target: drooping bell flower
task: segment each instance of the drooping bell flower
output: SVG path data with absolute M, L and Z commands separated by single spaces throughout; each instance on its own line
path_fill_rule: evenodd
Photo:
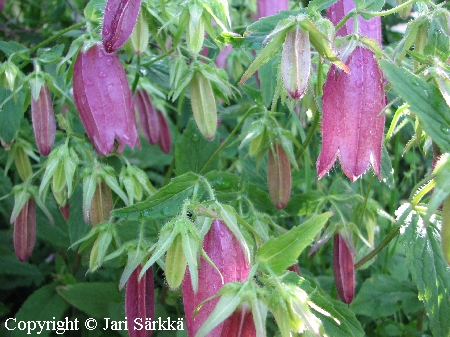
M 287 204 L 289 200 L 291 189 L 291 169 L 288 156 L 280 143 L 276 143 L 273 149 L 269 149 L 267 172 L 267 180 L 270 197 L 275 206 L 279 209 L 283 209 Z
M 135 93 L 134 97 L 133 97 L 135 109 L 138 111 L 140 122 L 141 127 L 145 137 L 149 143 L 153 145 L 157 143 L 160 137 L 160 124 L 158 114 L 152 104 L 149 96 L 147 92 L 142 89 L 138 89 Z
M 34 198 L 28 199 L 16 218 L 15 219 L 11 219 L 14 224 L 14 248 L 16 255 L 21 262 L 27 261 L 31 254 L 34 247 L 36 234 L 36 204 Z
M 147 317 L 153 321 L 155 313 L 154 277 L 152 267 L 149 268 L 144 274 L 139 282 L 139 275 L 142 269 L 140 264 L 133 272 L 127 282 L 125 294 L 125 311 L 128 324 L 128 332 L 130 337 L 150 337 L 152 333 L 152 330 L 140 329 L 142 330 L 134 329 L 136 320 L 144 325 Z
M 358 45 L 347 59 L 346 64 L 351 71 L 350 75 L 342 72 L 332 65 L 323 88 L 323 112 L 321 129 L 322 133 L 322 149 L 316 164 L 319 179 L 325 175 L 331 168 L 338 156 L 343 171 L 351 181 L 355 181 L 360 175 L 364 173 L 370 163 L 380 180 L 381 149 L 385 117 L 379 115 L 386 103 L 386 99 L 382 81 L 382 74 L 377 64 L 374 54 L 367 48 Z M 359 34 L 364 35 L 381 43 L 381 22 L 379 17 L 367 20 L 358 17 Z M 353 0 L 341 0 L 329 8 L 328 16 L 335 25 L 349 12 L 354 8 Z M 349 20 L 336 34 L 342 36 L 353 33 L 353 20 Z
M 353 253 L 350 250 L 341 234 L 337 233 L 334 235 L 333 258 L 333 264 L 334 276 L 339 297 L 344 302 L 348 304 L 351 303 L 354 297 L 355 285 L 355 274 Z
M 80 50 L 74 66 L 73 79 L 73 92 L 75 101 L 81 120 L 92 143 L 99 154 L 107 155 L 114 149 L 114 141 L 117 140 L 118 144 L 117 151 L 122 152 L 126 144 L 132 148 L 139 144 L 137 128 L 133 106 L 131 91 L 127 79 L 125 71 L 118 56 L 114 54 L 108 54 L 99 43 L 84 52 Z
M 208 255 L 222 274 L 224 283 L 247 280 L 250 268 L 246 262 L 244 254 L 238 241 L 224 223 L 220 220 L 214 220 L 209 231 L 206 235 L 203 242 L 203 248 Z M 206 302 L 198 312 L 195 319 L 193 315 L 195 310 L 200 303 L 206 299 L 216 294 L 222 286 L 222 280 L 218 272 L 212 267 L 201 256 L 200 263 L 200 267 L 198 271 L 198 278 L 199 288 L 197 293 L 194 293 L 190 279 L 189 271 L 187 271 L 183 282 L 183 302 L 185 311 L 187 328 L 189 337 L 194 337 L 197 332 L 214 309 L 220 298 L 216 298 Z M 241 307 L 238 310 L 211 331 L 208 336 L 212 337 L 223 336 L 236 336 L 228 333 L 232 331 L 239 331 L 239 325 L 243 322 L 240 318 L 245 318 L 245 323 L 254 327 L 252 316 L 250 311 L 246 312 Z M 242 331 L 252 330 L 252 327 L 241 327 Z
M 47 86 L 43 85 L 40 90 L 39 96 L 37 100 L 31 99 L 31 113 L 33 129 L 37 146 L 40 152 L 43 156 L 47 156 L 50 152 L 54 144 L 56 129 L 55 117 L 51 98 L 49 90 Z
M 171 138 L 170 129 L 167 120 L 166 116 L 165 116 L 159 111 L 157 111 L 158 118 L 159 122 L 160 133 L 159 134 L 158 144 L 161 149 L 164 153 L 169 153 L 171 148 Z
M 273 15 L 278 14 L 279 11 L 284 10 L 288 10 L 289 8 L 289 1 L 287 0 L 258 0 L 257 3 L 257 17 L 260 18 Z
M 104 49 L 109 53 L 112 53 L 122 47 L 130 36 L 136 24 L 142 0 L 108 0 L 106 4 L 103 20 L 102 33 L 102 40 Z

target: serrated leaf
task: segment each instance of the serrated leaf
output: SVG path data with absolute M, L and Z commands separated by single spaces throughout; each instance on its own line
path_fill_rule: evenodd
M 386 60 L 380 60 L 379 64 L 388 80 L 391 82 L 394 89 L 410 106 L 410 110 L 417 114 L 424 129 L 427 133 L 439 146 L 444 153 L 450 151 L 450 108 L 446 103 L 435 84 L 431 82 L 429 83 L 404 68 L 398 67 L 391 62 Z
M 447 289 L 450 289 L 450 268 L 447 264 L 442 254 L 439 231 L 434 225 L 429 225 L 425 228 L 418 214 L 409 208 L 404 214 L 404 226 L 401 237 L 401 241 L 404 245 L 406 256 L 406 263 L 411 274 L 413 282 L 417 285 L 419 295 L 419 299 L 423 301 L 429 321 L 429 326 L 434 336 L 448 336 L 450 333 L 450 326 L 448 318 L 450 315 L 450 294 Z
M 332 213 L 328 212 L 319 215 L 290 230 L 286 233 L 276 238 L 272 238 L 259 248 L 257 255 L 257 261 L 263 265 L 269 267 L 274 273 L 281 273 L 296 262 L 299 255 L 312 241 L 315 236 L 323 227 L 327 221 L 332 215 Z
M 350 306 L 351 310 L 356 314 L 379 318 L 393 315 L 402 308 L 406 309 L 406 313 L 414 307 L 416 312 L 421 309 L 421 305 L 418 299 L 416 287 L 409 281 L 400 281 L 393 276 L 387 275 L 375 274 L 373 277 L 366 279 L 354 300 Z
M 172 216 L 176 214 L 183 201 L 192 194 L 194 187 L 200 180 L 200 178 L 197 174 L 189 172 L 175 178 L 167 185 L 160 189 L 153 195 L 146 199 L 146 200 L 131 206 L 115 210 L 112 211 L 111 215 L 129 219 L 154 219 Z

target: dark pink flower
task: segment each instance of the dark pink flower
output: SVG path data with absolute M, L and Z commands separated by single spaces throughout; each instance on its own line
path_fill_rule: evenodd
M 160 125 L 158 114 L 152 104 L 149 95 L 144 89 L 140 89 L 136 91 L 133 99 L 135 108 L 138 111 L 140 122 L 141 127 L 145 137 L 149 143 L 153 145 L 157 143 L 160 137 Z
M 114 52 L 123 46 L 132 33 L 133 29 L 136 24 L 142 0 L 107 0 L 103 19 L 102 36 L 102 40 L 104 48 L 108 53 Z
M 170 131 L 166 117 L 159 111 L 157 111 L 158 116 L 159 120 L 159 126 L 160 132 L 159 137 L 158 144 L 163 152 L 165 153 L 169 153 L 171 148 L 171 136 Z
M 137 326 L 134 323 L 137 318 L 145 327 L 146 318 L 150 318 L 153 321 L 155 314 L 154 277 L 152 267 L 149 268 L 144 274 L 139 282 L 139 275 L 142 269 L 140 264 L 133 272 L 127 282 L 125 294 L 125 311 L 128 324 L 128 332 L 130 337 L 150 337 L 153 331 L 144 329 L 138 330 L 132 328 Z
M 49 90 L 47 86 L 43 85 L 40 90 L 39 96 L 37 100 L 31 99 L 31 111 L 32 123 L 37 147 L 43 156 L 47 156 L 50 152 L 54 144 L 56 129 L 55 117 L 51 98 Z
M 19 213 L 17 217 L 14 222 L 14 249 L 16 254 L 18 258 L 21 262 L 26 261 L 30 257 L 34 247 L 36 234 L 36 205 L 34 199 L 30 198 Z
M 131 93 L 125 71 L 118 56 L 114 54 L 107 54 L 100 44 L 96 44 L 85 52 L 80 51 L 74 66 L 73 79 L 73 92 L 75 101 L 81 120 L 92 143 L 99 154 L 107 155 L 114 149 L 114 140 L 118 142 L 118 151 L 122 152 L 125 144 L 132 148 L 137 145 L 139 146 L 139 141 Z
M 323 177 L 331 168 L 335 160 L 339 157 L 343 171 L 352 182 L 364 173 L 370 162 L 380 181 L 381 150 L 385 117 L 379 115 L 386 103 L 382 74 L 377 64 L 374 54 L 368 48 L 357 46 L 345 63 L 352 70 L 350 74 L 344 73 L 332 65 L 323 88 L 323 112 L 321 129 L 322 133 L 322 149 L 317 162 L 317 170 L 319 178 Z M 378 17 L 367 21 L 360 18 L 359 33 L 381 41 L 381 24 Z M 341 1 L 330 7 L 329 16 L 335 25 L 352 7 L 353 1 L 349 0 Z M 353 26 L 348 23 L 338 31 L 338 35 L 353 34 Z
M 289 8 L 289 1 L 287 0 L 258 0 L 257 3 L 257 17 L 260 18 L 277 14 L 282 10 L 288 10 Z
M 244 254 L 238 241 L 224 223 L 219 220 L 214 220 L 209 231 L 206 235 L 203 242 L 203 248 L 222 274 L 225 283 L 240 281 L 245 281 L 249 275 L 250 267 L 246 262 Z M 206 299 L 216 294 L 222 286 L 222 281 L 220 276 L 215 269 L 208 264 L 203 258 L 201 258 L 198 273 L 198 278 L 199 288 L 197 293 L 193 292 L 189 271 L 187 272 L 183 281 L 183 300 L 186 317 L 186 324 L 188 331 L 188 336 L 193 337 L 211 313 L 219 300 L 219 297 L 205 303 L 199 311 L 194 319 L 193 315 L 194 311 L 199 304 Z M 212 337 L 221 336 L 233 336 L 227 332 L 239 321 L 237 317 L 242 310 L 238 309 L 237 311 L 211 331 L 208 336 Z M 249 323 L 254 326 L 250 311 L 245 317 L 250 316 Z M 228 330 L 223 330 L 226 325 Z
M 355 287 L 355 274 L 353 253 L 351 251 L 348 247 L 343 237 L 337 232 L 334 236 L 333 259 L 333 264 L 334 276 L 339 297 L 340 297 L 342 301 L 348 304 L 351 303 L 354 297 Z

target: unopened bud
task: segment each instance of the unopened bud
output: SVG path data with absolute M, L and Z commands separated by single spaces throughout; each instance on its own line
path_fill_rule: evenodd
M 273 149 L 269 150 L 268 160 L 267 179 L 270 197 L 274 204 L 279 209 L 283 209 L 289 200 L 291 188 L 291 171 L 289 159 L 281 144 L 276 143 Z
M 36 233 L 36 205 L 34 199 L 30 198 L 26 203 L 15 220 L 14 225 L 14 246 L 15 252 L 18 258 L 22 262 L 27 260 L 31 255 L 34 246 Z
M 37 146 L 40 152 L 43 156 L 47 156 L 50 152 L 54 144 L 56 129 L 55 117 L 51 98 L 48 86 L 44 85 L 41 88 L 38 99 L 36 101 L 32 96 L 31 103 L 31 113 L 33 128 Z

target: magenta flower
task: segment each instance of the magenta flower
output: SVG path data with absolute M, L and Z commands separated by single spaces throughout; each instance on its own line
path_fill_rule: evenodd
M 288 10 L 289 8 L 289 1 L 287 0 L 258 0 L 257 3 L 257 17 L 260 18 L 273 15 L 278 14 L 279 11 L 284 10 Z
M 347 59 L 346 64 L 351 70 L 350 75 L 340 71 L 333 65 L 330 70 L 323 88 L 323 112 L 321 129 L 322 133 L 322 149 L 317 162 L 318 179 L 323 177 L 331 168 L 338 156 L 343 170 L 343 171 L 351 181 L 355 181 L 360 175 L 364 173 L 370 163 L 378 177 L 381 181 L 380 171 L 381 151 L 385 116 L 379 116 L 386 103 L 386 99 L 382 81 L 383 77 L 372 51 L 358 45 Z M 359 18 L 359 34 L 381 41 L 381 22 L 379 18 L 375 18 L 368 21 Z M 328 15 L 331 20 L 335 24 L 354 7 L 352 0 L 341 0 L 330 8 Z M 345 35 L 353 33 L 353 23 L 348 22 L 337 33 L 337 35 Z
M 54 144 L 55 138 L 56 128 L 54 112 L 51 98 L 49 90 L 47 86 L 43 85 L 40 90 L 39 96 L 37 100 L 31 99 L 31 113 L 33 129 L 37 146 L 40 152 L 43 156 L 47 156 L 50 152 Z
M 250 267 L 246 262 L 244 254 L 238 241 L 224 223 L 219 220 L 214 220 L 209 231 L 206 235 L 203 242 L 203 248 L 222 274 L 225 283 L 240 281 L 245 281 L 249 275 Z M 194 311 L 199 304 L 206 299 L 216 294 L 222 286 L 222 281 L 220 276 L 215 269 L 208 264 L 203 258 L 201 258 L 198 273 L 199 288 L 197 294 L 193 291 L 189 272 L 186 272 L 183 282 L 183 300 L 186 317 L 186 324 L 188 332 L 188 336 L 193 337 L 206 320 L 213 310 L 219 300 L 219 297 L 206 302 L 198 312 L 195 318 L 193 316 Z M 254 328 L 253 320 L 251 317 L 251 312 L 244 312 L 240 308 L 228 318 L 211 331 L 208 335 L 212 337 L 221 336 L 236 336 L 228 332 L 237 328 L 241 321 L 238 317 L 246 317 L 246 322 Z M 249 326 L 243 330 L 251 329 Z M 226 325 L 227 330 L 223 330 Z
M 159 141 L 160 135 L 160 124 L 159 120 L 158 113 L 153 106 L 147 91 L 140 89 L 135 92 L 134 99 L 134 105 L 139 114 L 140 124 L 145 137 L 150 144 L 155 144 Z
M 133 29 L 136 24 L 142 0 L 107 0 L 103 19 L 102 36 L 102 40 L 104 48 L 108 53 L 114 52 L 123 46 L 132 33 Z
M 128 332 L 130 337 L 150 337 L 152 333 L 152 330 L 140 329 L 142 330 L 134 329 L 136 322 L 140 322 L 145 327 L 146 317 L 153 321 L 155 314 L 154 277 L 152 267 L 151 267 L 144 273 L 143 277 L 139 280 L 139 275 L 142 269 L 140 264 L 133 272 L 127 282 L 125 294 L 125 312 L 128 325 Z
M 353 253 L 350 250 L 341 234 L 335 233 L 334 237 L 333 258 L 333 267 L 336 286 L 338 294 L 342 301 L 348 304 L 351 303 L 354 297 L 355 287 L 355 274 Z
M 14 223 L 14 248 L 16 255 L 21 262 L 26 261 L 30 257 L 34 247 L 36 235 L 36 204 L 34 199 L 30 198 L 25 204 L 15 219 L 12 219 Z
M 117 151 L 122 152 L 126 144 L 132 148 L 136 145 L 140 146 L 139 141 L 131 91 L 127 79 L 125 71 L 118 56 L 114 54 L 107 54 L 100 44 L 96 44 L 85 52 L 80 51 L 74 66 L 73 77 L 73 92 L 75 101 L 81 120 L 92 143 L 99 154 L 108 155 L 113 149 L 115 139 L 118 143 Z

